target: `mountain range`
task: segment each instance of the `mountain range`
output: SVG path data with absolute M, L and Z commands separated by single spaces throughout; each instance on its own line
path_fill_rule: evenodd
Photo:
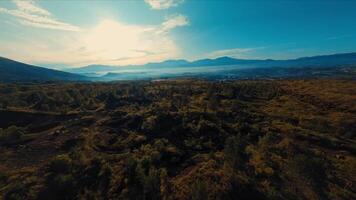
M 253 59 L 239 59 L 228 57 L 221 57 L 214 59 L 204 59 L 193 61 L 181 60 L 169 60 L 161 62 L 153 63 L 149 63 L 142 65 L 113 66 L 105 65 L 90 65 L 82 67 L 69 69 L 65 71 L 74 73 L 85 74 L 105 72 L 111 72 L 120 70 L 128 67 L 133 68 L 161 68 L 184 67 L 195 67 L 214 66 L 235 65 L 241 68 L 245 68 L 274 67 L 298 67 L 321 66 L 330 66 L 351 65 L 356 64 L 356 53 L 343 53 L 341 54 L 325 55 L 309 57 L 304 57 L 295 59 L 283 60 L 277 60 L 267 59 L 263 60 Z
M 303 75 L 309 73 L 319 73 L 323 68 L 327 69 L 330 74 L 330 67 L 356 67 L 356 53 L 344 53 L 338 54 L 317 56 L 286 60 L 277 60 L 267 59 L 263 60 L 251 59 L 239 59 L 228 57 L 222 57 L 214 59 L 203 59 L 194 61 L 180 60 L 168 60 L 163 62 L 149 63 L 142 65 L 115 66 L 101 65 L 92 65 L 76 68 L 66 69 L 65 72 L 31 65 L 0 57 L 0 81 L 4 82 L 19 81 L 99 81 L 150 79 L 191 76 L 196 77 L 231 77 L 246 78 L 253 77 L 254 73 L 259 73 L 263 78 L 263 73 L 268 69 L 268 74 L 272 76 L 277 73 L 282 76 L 290 76 L 293 70 L 286 71 L 286 69 L 297 68 Z M 316 67 L 319 72 L 312 72 L 310 67 Z M 304 68 L 308 68 L 308 70 L 303 71 Z M 281 74 L 281 68 L 284 73 Z

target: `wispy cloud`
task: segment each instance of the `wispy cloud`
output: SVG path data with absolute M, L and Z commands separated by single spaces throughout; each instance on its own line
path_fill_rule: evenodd
M 13 0 L 13 1 L 16 5 L 18 9 L 24 12 L 36 14 L 40 15 L 44 15 L 48 16 L 52 14 L 51 13 L 44 9 L 38 6 L 34 5 L 34 2 L 30 0 L 26 1 L 20 0 Z
M 256 52 L 254 51 L 261 50 L 266 48 L 268 47 L 254 47 L 252 48 L 241 48 L 225 49 L 214 51 L 207 54 L 207 57 L 214 58 L 218 57 L 227 56 L 232 57 L 245 58 L 247 53 Z
M 168 17 L 167 16 L 165 20 L 158 29 L 157 33 L 165 33 L 177 27 L 189 25 L 189 21 L 187 17 L 183 15 L 179 14 L 180 15 L 175 15 Z
M 81 29 L 74 25 L 68 23 L 62 22 L 54 18 L 51 13 L 47 10 L 38 6 L 34 1 L 28 0 L 30 1 L 13 0 L 12 2 L 16 5 L 16 9 L 11 10 L 9 9 L 0 7 L 0 13 L 8 14 L 15 17 L 19 23 L 24 25 L 36 27 L 41 28 L 61 30 L 68 31 L 80 31 Z
M 178 5 L 184 1 L 182 0 L 143 0 L 148 4 L 149 4 L 152 9 L 157 9 L 161 10 L 163 9 L 167 9 L 171 7 L 174 7 Z

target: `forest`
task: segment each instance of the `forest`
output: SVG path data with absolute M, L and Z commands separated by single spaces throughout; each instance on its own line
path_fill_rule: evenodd
M 218 199 L 356 199 L 356 82 L 352 80 L 260 80 L 210 81 L 194 79 L 173 79 L 150 81 L 127 81 L 103 83 L 70 82 L 0 83 L 0 199 L 10 200 L 25 199 L 134 199 L 159 200 L 187 199 L 195 200 Z

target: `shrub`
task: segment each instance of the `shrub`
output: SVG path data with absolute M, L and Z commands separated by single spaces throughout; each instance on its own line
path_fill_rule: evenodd
M 4 185 L 8 179 L 8 177 L 6 173 L 2 172 L 0 172 L 0 187 L 3 183 Z
M 295 172 L 300 175 L 304 178 L 306 179 L 306 181 L 313 185 L 313 186 L 318 187 L 322 185 L 324 180 L 325 180 L 326 174 L 325 169 L 326 171 L 326 164 L 327 164 L 323 159 L 316 157 L 312 155 L 307 155 L 301 154 L 303 155 L 297 155 L 292 161 L 291 165 L 293 168 L 294 172 Z
M 147 199 L 157 200 L 160 199 L 160 174 L 159 170 L 156 169 L 152 167 L 153 168 L 150 168 L 148 175 L 144 177 L 144 194 Z
M 194 200 L 207 200 L 208 198 L 208 188 L 207 183 L 203 181 L 198 179 L 193 184 L 191 188 L 191 199 Z
M 48 166 L 48 172 L 50 173 L 57 174 L 62 173 L 66 173 L 70 171 L 71 169 L 71 160 L 68 155 L 60 155 L 58 156 L 52 160 Z
M 26 186 L 21 183 L 15 182 L 17 183 L 14 183 L 9 186 L 9 190 L 5 192 L 4 197 L 5 200 L 15 200 L 26 199 L 27 195 L 27 193 Z M 0 196 L 1 198 L 1 194 Z
M 0 142 L 9 143 L 13 143 L 17 142 L 22 139 L 23 135 L 24 135 L 24 131 L 23 129 L 16 126 L 10 126 L 9 128 L 5 129 L 0 129 Z
M 225 164 L 228 166 L 233 168 L 234 169 L 242 168 L 245 157 L 245 144 L 241 138 L 240 136 L 232 136 L 234 137 L 229 137 L 226 141 L 224 150 L 225 158 Z

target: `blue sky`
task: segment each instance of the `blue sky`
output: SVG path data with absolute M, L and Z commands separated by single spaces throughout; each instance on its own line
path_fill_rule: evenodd
M 356 1 L 352 0 L 231 0 L 163 0 L 104 1 L 65 0 L 41 1 L 19 1 L 1 0 L 0 5 L 0 56 L 7 57 L 33 64 L 42 65 L 55 68 L 74 67 L 93 64 L 123 65 L 156 62 L 168 59 L 186 59 L 191 60 L 209 57 L 210 58 L 225 56 L 248 59 L 252 58 L 263 59 L 267 58 L 278 59 L 284 59 L 315 55 L 348 52 L 356 52 Z

